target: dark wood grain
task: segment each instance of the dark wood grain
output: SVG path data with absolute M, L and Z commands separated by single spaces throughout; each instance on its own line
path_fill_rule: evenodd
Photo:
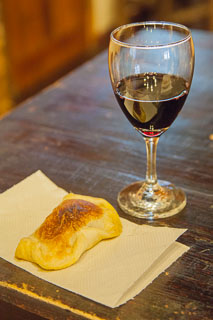
M 179 214 L 171 218 L 151 223 L 153 225 L 188 228 L 187 232 L 179 240 L 190 247 L 189 251 L 185 254 L 134 299 L 115 309 L 106 307 L 39 279 L 2 259 L 0 261 L 0 319 L 8 319 L 7 311 L 12 319 L 20 319 L 21 315 L 31 313 L 32 317 L 42 317 L 48 319 L 103 319 L 107 320 L 176 319 L 197 319 L 208 320 L 213 319 L 213 140 L 209 139 L 213 131 L 213 80 L 212 76 L 213 56 L 213 33 L 193 31 L 196 53 L 196 65 L 191 91 L 183 110 L 170 129 L 160 139 L 157 158 L 159 178 L 168 179 L 184 189 L 188 199 L 186 208 Z M 57 184 L 68 191 L 106 198 L 115 206 L 121 216 L 125 216 L 118 208 L 116 198 L 118 191 L 127 184 L 144 177 L 146 164 L 145 144 L 121 113 L 113 95 L 108 75 L 107 56 L 105 52 L 19 107 L 0 122 L 0 192 L 4 191 L 39 168 Z M 138 223 L 145 223 L 139 219 L 125 217 Z

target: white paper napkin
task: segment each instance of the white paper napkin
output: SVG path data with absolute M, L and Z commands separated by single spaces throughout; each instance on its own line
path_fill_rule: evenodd
M 67 193 L 66 191 L 58 187 L 40 171 L 38 171 L 0 195 L 0 256 L 10 262 L 41 278 L 54 284 L 103 304 L 112 307 L 116 307 L 124 303 L 135 296 L 149 284 L 162 272 L 190 248 L 175 241 L 187 229 L 179 229 L 163 227 L 152 227 L 145 225 L 141 226 L 122 219 L 123 231 L 121 235 L 114 239 L 103 241 L 85 253 L 77 263 L 66 269 L 54 271 L 45 271 L 36 265 L 30 262 L 17 260 L 14 256 L 15 250 L 20 239 L 31 234 L 37 229 L 47 216 L 62 200 Z

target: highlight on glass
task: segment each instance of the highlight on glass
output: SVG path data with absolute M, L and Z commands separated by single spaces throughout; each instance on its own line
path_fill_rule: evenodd
M 111 34 L 109 48 L 109 70 L 113 90 L 119 106 L 129 121 L 145 140 L 147 155 L 147 167 L 145 179 L 134 183 L 124 188 L 118 195 L 118 204 L 125 213 L 145 219 L 155 219 L 169 217 L 181 211 L 186 206 L 186 197 L 184 191 L 167 181 L 157 180 L 156 167 L 156 151 L 159 138 L 172 125 L 182 108 L 189 92 L 192 80 L 194 67 L 194 47 L 191 32 L 187 27 L 175 23 L 151 21 L 124 25 L 114 30 Z

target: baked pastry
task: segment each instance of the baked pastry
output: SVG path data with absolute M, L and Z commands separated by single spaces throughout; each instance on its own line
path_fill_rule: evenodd
M 17 258 L 33 262 L 45 269 L 50 270 L 65 268 L 75 263 L 85 251 L 91 248 L 101 240 L 118 236 L 122 231 L 122 227 L 120 219 L 114 208 L 104 199 L 70 193 L 64 198 L 62 203 L 57 207 L 53 211 L 33 234 L 27 237 L 21 239 L 16 249 L 15 256 Z

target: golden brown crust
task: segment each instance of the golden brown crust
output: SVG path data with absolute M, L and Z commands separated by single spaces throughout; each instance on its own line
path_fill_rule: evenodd
M 43 268 L 47 270 L 55 270 L 65 268 L 77 262 L 83 253 L 98 243 L 99 241 L 119 236 L 122 231 L 122 225 L 116 210 L 104 199 L 86 196 L 70 193 L 58 207 L 56 207 L 39 228 L 31 235 L 20 240 L 15 253 L 16 258 L 30 261 L 36 263 Z
M 59 206 L 54 209 L 52 213 L 48 216 L 40 227 L 40 228 L 35 231 L 35 236 L 41 240 L 49 240 L 61 235 L 61 234 L 66 232 L 68 229 L 72 232 L 79 230 L 82 226 L 86 225 L 88 221 L 92 218 L 97 220 L 103 213 L 102 209 L 96 205 L 88 201 L 80 199 L 69 199 L 63 201 Z

